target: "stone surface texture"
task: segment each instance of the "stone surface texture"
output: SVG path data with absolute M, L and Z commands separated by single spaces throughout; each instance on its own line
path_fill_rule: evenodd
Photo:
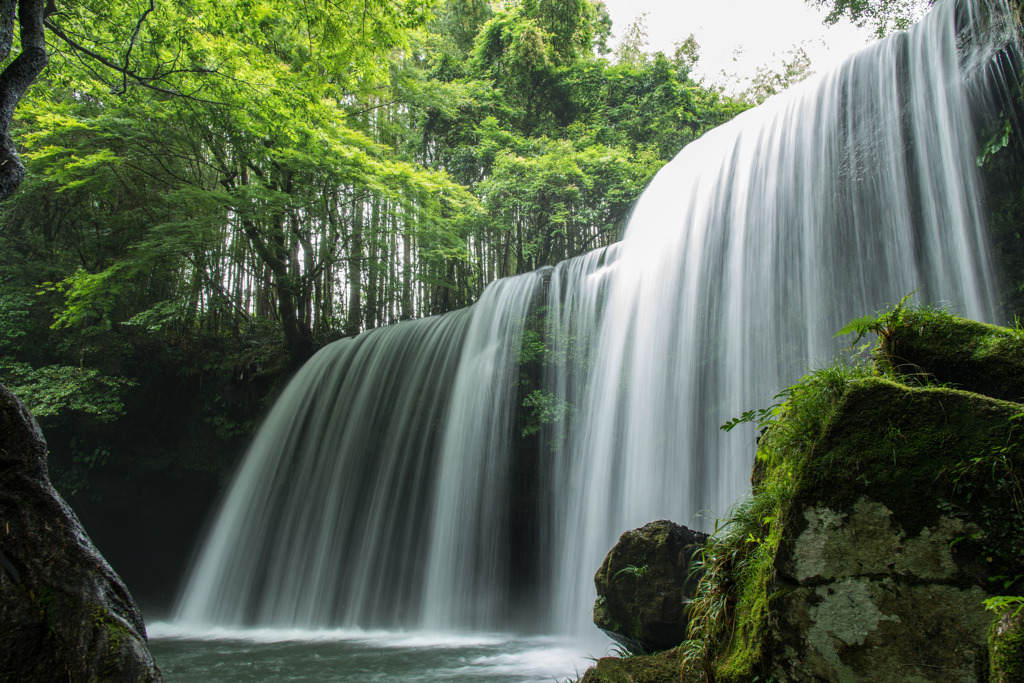
M 680 662 L 674 650 L 661 653 L 628 657 L 605 657 L 598 660 L 595 665 L 587 670 L 580 683 L 695 683 L 700 679 L 680 671 Z
M 988 628 L 993 616 L 982 604 L 987 595 L 978 585 L 964 585 L 952 551 L 955 541 L 973 530 L 958 519 L 941 518 L 935 528 L 924 527 L 916 536 L 909 536 L 892 521 L 891 512 L 878 502 L 862 497 L 847 514 L 824 507 L 813 507 L 803 511 L 809 525 L 794 541 L 794 552 L 779 569 L 780 581 L 792 587 L 772 603 L 778 649 L 771 674 L 780 679 L 796 681 L 961 681 L 984 680 Z
M 989 660 L 990 664 L 989 679 L 990 683 L 1013 683 L 1024 681 L 1024 608 L 1019 603 L 1016 607 L 1003 613 L 993 622 L 989 637 Z
M 78 519 L 49 483 L 46 464 L 47 449 L 38 425 L 14 395 L 0 385 L 0 680 L 16 683 L 71 681 L 161 681 L 160 673 L 147 648 L 144 622 L 125 586 L 89 540 Z
M 666 520 L 660 520 L 624 533 L 606 557 L 595 577 L 598 598 L 594 608 L 594 623 L 630 648 L 653 652 L 678 646 L 686 637 L 686 605 L 692 597 L 699 576 L 691 574 L 690 559 L 706 539 L 707 535 Z
M 988 634 L 995 615 L 983 603 L 1004 585 L 1002 577 L 1019 577 L 1010 594 L 1022 589 L 1023 568 L 1020 506 L 1014 502 L 1012 471 L 1022 465 L 1022 433 L 1014 423 L 1023 406 L 959 390 L 909 387 L 873 378 L 851 384 L 809 455 L 801 462 L 776 461 L 765 469 L 768 477 L 793 477 L 794 484 L 782 514 L 783 534 L 774 561 L 775 576 L 766 621 L 764 673 L 781 681 L 984 681 L 988 679 Z

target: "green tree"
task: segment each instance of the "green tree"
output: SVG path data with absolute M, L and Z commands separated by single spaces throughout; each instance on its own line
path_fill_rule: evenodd
M 405 44 L 399 29 L 410 19 L 387 4 L 375 21 L 363 14 L 345 14 L 363 3 L 334 5 L 314 23 L 302 11 L 278 12 L 271 3 L 216 4 L 197 14 L 179 14 L 175 5 L 149 14 L 138 25 L 138 37 L 155 63 L 169 63 L 176 53 L 162 41 L 176 25 L 191 23 L 195 30 L 174 51 L 188 50 L 190 66 L 177 75 L 176 89 L 133 86 L 124 69 L 97 70 L 69 55 L 49 79 L 54 88 L 30 103 L 23 141 L 41 179 L 19 205 L 55 209 L 72 205 L 74 231 L 64 236 L 78 242 L 84 273 L 67 280 L 67 308 L 57 319 L 62 325 L 119 324 L 148 309 L 143 298 L 167 311 L 166 301 L 180 300 L 186 320 L 225 321 L 232 328 L 255 317 L 270 317 L 281 330 L 289 353 L 298 363 L 313 351 L 315 331 L 335 326 L 332 292 L 343 250 L 360 271 L 352 297 L 361 297 L 363 252 L 360 230 L 386 227 L 430 239 L 472 202 L 463 190 L 440 175 L 394 159 L 360 129 L 361 92 L 371 92 L 389 73 L 369 55 Z M 348 23 L 373 46 L 338 33 Z M 132 74 L 148 73 L 146 64 L 126 60 Z M 401 225 L 380 220 L 384 207 L 389 215 L 402 214 Z M 357 310 L 352 329 L 359 330 L 368 320 Z M 104 228 L 83 236 L 82 222 Z M 137 286 L 152 274 L 153 289 Z M 116 296 L 124 287 L 138 296 Z M 102 198 L 90 203 L 86 193 Z
M 811 4 L 828 10 L 825 22 L 830 25 L 836 23 L 845 17 L 860 27 L 872 27 L 876 36 L 881 38 L 896 30 L 904 30 L 921 18 L 930 6 L 934 4 L 934 0 L 806 0 Z
M 768 98 L 780 93 L 814 74 L 809 57 L 804 46 L 794 46 L 782 59 L 781 64 L 777 67 L 765 65 L 758 67 L 748 86 L 737 98 L 742 101 L 755 105 L 761 104 Z

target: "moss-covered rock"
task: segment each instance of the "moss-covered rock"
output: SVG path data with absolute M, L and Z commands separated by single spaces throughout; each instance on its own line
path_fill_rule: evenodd
M 753 509 L 759 510 L 737 536 L 755 539 L 739 549 L 741 570 L 713 580 L 728 586 L 732 623 L 716 632 L 728 634 L 728 641 L 712 651 L 718 681 L 747 681 L 757 676 L 796 681 L 983 681 L 988 677 L 988 631 L 993 619 L 983 602 L 994 593 L 1024 593 L 1024 498 L 1020 473 L 1024 472 L 1024 405 L 953 388 L 914 385 L 920 375 L 873 376 L 863 371 L 810 378 L 790 391 L 788 402 L 760 440 Z M 993 378 L 972 386 L 1005 395 L 1012 383 Z M 955 354 L 919 351 L 914 358 L 948 358 Z M 937 333 L 919 327 L 916 338 L 927 340 Z M 1013 335 L 998 330 L 989 337 L 1005 340 Z
M 759 441 L 752 497 L 738 506 L 701 549 L 702 579 L 690 606 L 690 638 L 679 648 L 676 679 L 745 683 L 754 680 L 819 681 L 1023 681 L 1021 615 L 994 617 L 985 604 L 994 595 L 1024 595 L 1024 403 L 1017 402 L 1024 394 L 1024 333 L 963 320 L 942 312 L 901 308 L 865 321 L 879 335 L 874 366 L 834 367 L 813 372 L 787 391 Z M 661 679 L 632 677 L 626 667 L 642 665 L 604 659 L 587 681 Z M 601 568 L 606 583 L 625 567 L 645 567 L 645 554 L 623 552 L 616 569 Z M 635 601 L 647 602 L 642 580 L 630 583 Z
M 631 649 L 639 649 L 650 652 L 676 647 L 686 638 L 686 607 L 695 590 L 698 576 L 690 574 L 690 559 L 708 536 L 666 520 L 661 520 L 624 533 L 606 557 L 594 578 L 598 596 L 594 609 L 594 623 Z
M 699 680 L 694 676 L 685 676 L 681 679 L 680 664 L 676 651 L 667 651 L 651 655 L 641 655 L 626 657 L 607 657 L 599 659 L 594 666 L 588 669 L 580 683 L 688 683 Z
M 46 445 L 36 423 L 16 397 L 0 385 L 0 680 L 20 683 L 66 681 L 153 682 L 162 678 L 147 648 L 143 620 L 123 583 L 92 545 L 76 517 L 48 483 L 46 464 Z
M 876 349 L 877 362 L 883 371 L 896 373 L 923 383 L 934 382 L 996 398 L 1018 402 L 1024 401 L 1024 332 L 966 319 L 941 311 L 924 308 L 899 310 L 885 326 Z
M 1024 611 L 1008 612 L 998 615 L 991 627 L 989 638 L 989 648 L 990 666 L 989 679 L 990 683 L 1013 683 L 1024 681 Z

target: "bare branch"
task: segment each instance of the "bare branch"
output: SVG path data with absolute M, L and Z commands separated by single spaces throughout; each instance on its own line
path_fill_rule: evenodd
M 181 73 L 200 74 L 217 74 L 218 70 L 202 68 L 180 69 L 156 74 L 149 77 L 142 75 L 127 67 L 119 64 L 99 53 L 86 47 L 75 40 L 49 19 L 44 19 L 45 26 L 56 36 L 74 50 L 123 75 L 137 84 L 154 91 L 207 104 L 227 106 L 225 103 L 198 97 L 173 89 L 159 86 L 153 83 L 173 74 Z
M 130 61 L 131 53 L 134 47 L 142 26 L 149 14 L 155 10 L 154 0 L 150 0 L 149 6 L 140 17 L 133 32 L 127 49 L 124 58 L 124 63 L 126 70 L 130 66 Z M 128 76 L 127 71 L 123 72 L 123 87 L 126 92 L 128 86 L 127 82 Z

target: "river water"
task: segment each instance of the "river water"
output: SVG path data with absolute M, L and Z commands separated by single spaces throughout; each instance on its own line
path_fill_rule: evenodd
M 588 657 L 587 644 L 558 638 L 478 634 L 462 635 L 350 630 L 311 631 L 267 629 L 247 630 L 212 629 L 201 634 L 159 621 L 149 625 L 150 648 L 168 683 L 323 682 L 470 682 L 489 681 L 543 683 L 574 681 L 593 663 L 592 657 L 608 654 L 600 650 Z

